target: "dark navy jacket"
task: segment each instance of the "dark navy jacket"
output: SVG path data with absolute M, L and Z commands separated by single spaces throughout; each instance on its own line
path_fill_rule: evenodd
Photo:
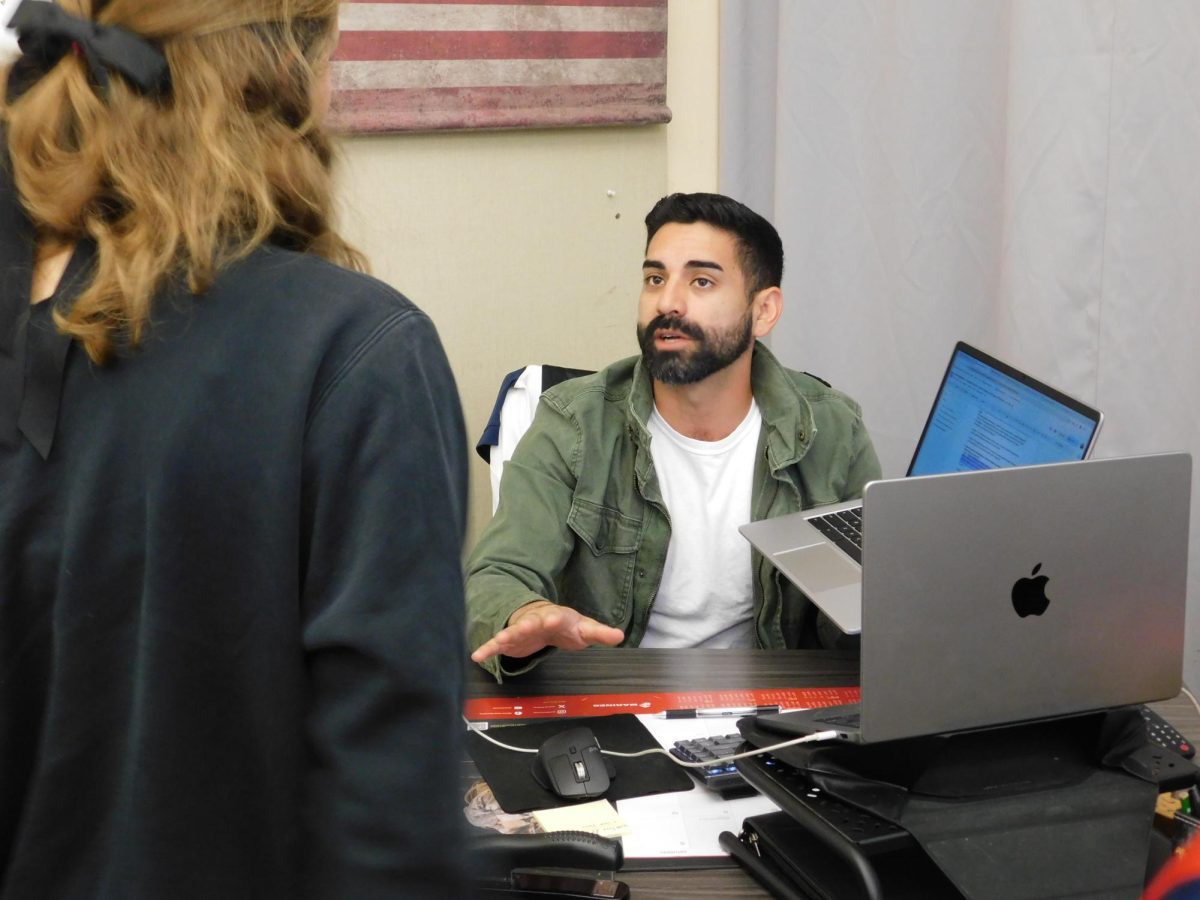
M 87 262 L 84 244 L 55 299 L 29 309 L 31 234 L 6 186 L 0 192 L 0 899 L 95 898 L 457 897 L 461 802 L 456 795 L 464 643 L 460 554 L 465 512 L 465 435 L 455 385 L 434 328 L 423 312 L 384 284 L 311 257 L 267 246 L 226 269 L 203 297 L 169 289 L 158 300 L 144 345 L 99 368 L 52 328 L 49 303 L 68 303 Z

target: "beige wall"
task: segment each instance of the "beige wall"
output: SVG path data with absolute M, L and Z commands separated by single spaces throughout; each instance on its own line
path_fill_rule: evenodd
M 653 202 L 670 190 L 716 190 L 716 72 L 717 0 L 670 0 L 668 30 L 668 103 L 675 117 L 665 126 L 375 136 L 345 139 L 338 173 L 343 231 L 368 255 L 375 274 L 413 299 L 436 323 L 457 379 L 472 444 L 486 423 L 502 375 L 531 361 L 594 368 L 635 352 L 634 320 L 644 236 L 642 219 Z M 469 547 L 490 516 L 490 492 L 486 464 L 473 455 Z
M 667 152 L 667 192 L 717 191 L 718 186 L 719 0 L 670 0 L 668 8 L 668 105 L 674 117 L 666 128 Z

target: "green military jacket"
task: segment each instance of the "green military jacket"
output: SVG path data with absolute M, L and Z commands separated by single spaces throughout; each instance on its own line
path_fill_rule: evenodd
M 624 646 L 637 646 L 642 640 L 662 575 L 672 527 L 649 452 L 651 438 L 645 426 L 653 406 L 652 384 L 640 357 L 628 357 L 591 376 L 570 380 L 545 391 L 532 423 L 503 472 L 498 509 L 468 560 L 466 584 L 469 640 L 475 648 L 502 629 L 515 609 L 540 598 L 566 605 L 625 632 Z M 764 345 L 756 343 L 752 363 L 752 388 L 762 419 L 751 507 L 754 521 L 860 496 L 867 481 L 880 477 L 879 464 L 857 403 L 813 376 L 785 369 Z M 839 633 L 777 569 L 753 553 L 755 626 L 759 645 L 767 648 L 828 646 Z M 534 666 L 544 652 L 525 659 L 493 658 L 484 664 L 497 678 L 520 673 Z

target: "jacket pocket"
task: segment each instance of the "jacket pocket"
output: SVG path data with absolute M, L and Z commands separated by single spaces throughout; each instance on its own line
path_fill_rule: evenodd
M 589 548 L 594 555 L 611 554 L 628 554 L 637 551 L 641 524 L 640 520 L 623 514 L 616 510 L 575 497 L 568 514 L 567 524 Z

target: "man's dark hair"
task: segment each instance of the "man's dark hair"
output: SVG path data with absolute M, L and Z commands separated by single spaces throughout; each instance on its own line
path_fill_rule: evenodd
M 703 222 L 735 235 L 739 249 L 738 259 L 746 280 L 749 293 L 754 294 L 764 288 L 781 286 L 783 270 L 783 247 L 777 231 L 770 222 L 743 204 L 724 195 L 708 193 L 674 193 L 659 200 L 644 219 L 647 229 L 647 247 L 657 231 L 666 224 Z

